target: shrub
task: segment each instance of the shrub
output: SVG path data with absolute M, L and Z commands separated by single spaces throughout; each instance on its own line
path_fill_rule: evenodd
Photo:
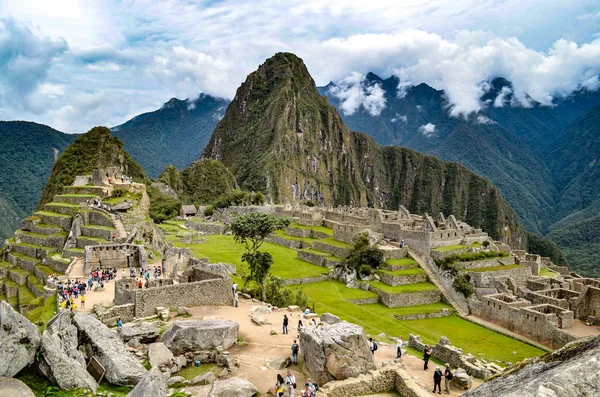
M 485 240 L 482 244 L 485 248 L 489 247 L 490 243 L 490 241 L 489 240 Z
M 467 299 L 469 297 L 474 293 L 473 286 L 466 275 L 460 275 L 456 277 L 455 278 L 452 285 L 455 290 L 463 294 Z
M 347 258 L 344 261 L 345 265 L 356 271 L 361 275 L 369 275 L 383 264 L 384 260 L 383 252 L 375 248 L 369 247 L 369 239 L 367 235 L 361 234 L 358 239 Z
M 281 278 L 269 275 L 266 285 L 266 301 L 272 305 L 278 307 L 284 307 L 292 305 L 296 305 L 300 307 L 306 307 L 308 303 L 308 299 L 301 288 L 294 291 L 291 289 L 283 286 L 283 281 Z M 258 284 L 255 283 L 248 289 L 241 288 L 253 297 L 258 299 L 262 299 L 262 287 Z
M 490 259 L 500 257 L 506 257 L 510 254 L 504 251 L 497 252 L 491 251 L 481 251 L 474 253 L 467 253 L 452 255 L 442 259 L 434 259 L 435 263 L 443 270 L 448 270 L 454 263 L 459 262 L 466 262 L 486 259 Z
M 306 206 L 310 207 L 314 207 L 315 205 L 315 203 L 311 200 L 307 200 L 305 203 Z

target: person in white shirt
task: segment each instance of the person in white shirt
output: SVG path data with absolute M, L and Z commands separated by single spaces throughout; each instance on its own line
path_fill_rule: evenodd
M 287 370 L 287 375 L 285 379 L 286 384 L 288 389 L 289 397 L 294 397 L 294 390 L 296 382 L 295 376 L 292 374 L 290 370 Z
M 401 358 L 402 354 L 402 352 L 401 350 L 403 346 L 403 341 L 401 336 L 400 336 L 396 339 L 397 343 L 397 357 L 395 358 Z

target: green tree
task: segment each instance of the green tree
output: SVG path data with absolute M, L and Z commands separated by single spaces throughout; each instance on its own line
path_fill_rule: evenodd
M 384 257 L 383 252 L 378 249 L 369 246 L 369 239 L 367 234 L 361 234 L 355 244 L 349 255 L 345 260 L 345 264 L 352 269 L 356 270 L 359 275 L 368 275 L 381 266 L 384 261 Z
M 260 252 L 259 249 L 265 241 L 263 240 L 273 232 L 284 228 L 288 226 L 291 221 L 287 218 L 279 218 L 272 214 L 253 212 L 239 217 L 230 224 L 229 228 L 234 236 L 234 241 L 245 244 L 246 251 L 242 256 L 242 260 L 248 264 L 249 270 L 249 278 L 262 287 L 263 300 L 266 301 L 266 282 L 273 260 L 271 254 L 267 252 Z

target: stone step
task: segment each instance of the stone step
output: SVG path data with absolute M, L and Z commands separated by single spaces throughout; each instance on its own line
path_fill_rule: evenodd
M 45 224 L 40 222 L 27 228 L 22 229 L 25 230 L 32 232 L 32 233 L 50 235 L 59 233 L 63 231 L 62 227 L 61 227 L 57 225 L 51 225 Z
M 34 216 L 36 215 L 25 218 L 22 223 L 22 229 L 29 230 L 37 224 L 41 223 L 41 218 L 37 216 Z
M 19 285 L 15 282 L 14 281 L 9 279 L 10 278 L 6 278 L 2 280 L 3 282 L 3 287 L 4 295 L 8 298 L 10 298 L 17 297 L 18 293 Z
M 95 198 L 100 198 L 100 196 L 92 194 L 64 194 L 60 195 L 54 195 L 53 202 L 67 203 L 72 204 L 78 204 L 82 203 L 91 202 Z
M 327 239 L 331 241 L 331 243 L 326 241 L 318 240 L 313 241 L 312 246 L 317 250 L 321 251 L 326 252 L 334 256 L 341 258 L 346 258 L 349 254 L 352 249 L 351 245 L 331 239 Z
M 408 268 L 404 269 L 395 271 L 383 270 L 378 271 L 377 274 L 379 276 L 382 283 L 392 286 L 396 286 L 414 284 L 423 283 L 428 281 L 428 277 L 425 271 L 419 268 Z
M 82 194 L 86 195 L 103 196 L 105 195 L 106 188 L 101 186 L 64 186 L 62 192 L 65 195 Z
M 15 233 L 17 243 L 25 243 L 35 245 L 53 247 L 57 250 L 62 249 L 66 240 L 67 236 L 66 232 L 62 232 L 58 234 L 49 235 L 45 235 L 29 232 L 22 230 L 17 230 Z
M 51 202 L 44 205 L 44 210 L 49 212 L 53 212 L 71 216 L 78 212 L 82 207 L 78 204 L 72 204 L 64 202 Z
M 430 283 L 421 283 L 404 285 L 393 287 L 378 281 L 369 281 L 369 289 L 379 295 L 381 303 L 388 307 L 401 307 L 422 305 L 440 302 L 442 295 L 440 290 L 434 285 Z
M 68 258 L 72 258 L 76 257 L 83 258 L 85 254 L 85 253 L 84 249 L 80 248 L 72 247 L 74 248 L 70 248 L 63 250 L 63 257 Z
M 26 284 L 27 280 L 28 277 L 33 275 L 32 273 L 20 267 L 14 267 L 8 270 L 8 278 L 10 279 L 16 283 L 21 286 Z
M 64 231 L 70 230 L 72 218 L 71 216 L 54 212 L 46 211 L 39 211 L 34 213 L 41 218 L 44 224 L 53 225 L 57 225 L 61 227 Z
M 35 257 L 32 257 L 22 253 L 13 251 L 8 254 L 7 258 L 12 264 L 16 266 L 24 269 L 30 272 L 34 272 L 34 268 L 38 265 L 41 264 L 41 260 Z
M 2 261 L 4 262 L 0 262 L 0 279 L 3 279 L 8 277 L 8 271 L 12 266 L 13 268 L 13 264 L 7 261 Z
M 33 275 L 32 276 L 27 278 L 27 286 L 30 291 L 37 297 L 44 296 L 44 286 L 41 282 L 38 277 L 37 277 Z
M 45 261 L 47 265 L 53 269 L 58 273 L 65 274 L 71 261 L 69 257 L 64 257 L 59 253 L 54 253 L 56 254 L 46 257 Z
M 21 253 L 30 257 L 39 258 L 45 257 L 49 253 L 57 250 L 53 247 L 44 246 L 38 245 L 25 243 L 21 242 L 22 243 L 16 243 L 12 245 L 12 251 L 15 252 Z
M 97 238 L 101 238 L 107 240 L 111 239 L 113 235 L 117 238 L 117 229 L 113 227 L 102 226 L 94 225 L 86 225 L 81 228 L 82 234 L 86 236 Z
M 83 235 L 76 238 L 77 244 L 76 242 L 76 247 L 79 248 L 84 248 L 87 246 L 94 246 L 109 242 L 105 239 L 88 236 L 83 236 Z

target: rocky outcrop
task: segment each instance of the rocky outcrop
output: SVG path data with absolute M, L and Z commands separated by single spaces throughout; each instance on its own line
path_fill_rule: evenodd
M 289 357 L 283 357 L 285 358 L 280 358 L 273 361 L 269 363 L 269 365 L 272 369 L 281 370 L 282 370 L 288 367 L 292 364 L 291 358 Z
M 229 320 L 188 320 L 186 321 L 178 321 L 168 328 L 161 338 L 161 342 L 174 354 L 179 355 L 189 351 L 209 350 L 214 349 L 218 346 L 225 348 L 232 346 L 237 340 L 239 333 L 239 323 Z
M 133 390 L 127 394 L 127 397 L 165 397 L 167 393 L 167 383 L 168 377 L 157 368 L 153 368 L 146 373 L 139 383 L 135 386 Z
M 113 384 L 128 386 L 133 386 L 137 384 L 147 372 L 141 364 L 131 353 L 126 350 L 124 345 L 116 332 L 110 330 L 102 323 L 91 315 L 86 315 L 78 312 L 72 319 L 79 332 L 80 343 L 84 345 L 89 357 L 94 357 L 105 367 L 106 371 L 105 376 L 106 380 Z
M 42 339 L 40 353 L 40 360 L 44 360 L 45 366 L 50 376 L 48 377 L 63 390 L 71 390 L 79 388 L 85 388 L 90 389 L 95 392 L 97 388 L 97 384 L 93 377 L 88 373 L 84 366 L 74 358 L 68 356 L 61 346 L 61 342 L 60 333 L 55 335 L 46 330 L 42 335 Z
M 158 368 L 162 370 L 166 367 L 170 367 L 174 360 L 175 359 L 173 353 L 162 343 L 158 342 L 149 345 L 148 352 L 148 359 L 150 364 L 152 368 Z
M 158 327 L 159 322 L 156 321 L 147 322 L 143 322 L 145 321 L 133 324 L 127 324 L 122 326 L 119 330 L 119 334 L 121 338 L 125 343 L 134 338 L 135 338 L 142 343 L 150 343 L 156 341 L 160 335 L 160 331 Z
M 451 381 L 451 385 L 461 390 L 469 390 L 472 386 L 472 382 L 471 377 L 467 374 L 465 370 L 461 368 L 457 368 L 453 373 L 453 377 Z
M 0 395 L 4 396 L 21 397 L 35 397 L 33 391 L 24 383 L 20 380 L 6 377 L 0 377 Z
M 340 380 L 360 375 L 377 368 L 362 327 L 354 324 L 344 322 L 331 325 L 326 324 L 315 327 L 306 327 L 300 334 L 300 346 L 304 356 L 306 366 L 312 377 L 317 383 L 321 385 L 333 380 Z
M 329 313 L 325 313 L 321 315 L 320 320 L 321 323 L 330 324 L 335 324 L 341 322 L 340 318 L 332 314 Z
M 510 368 L 501 376 L 495 378 L 483 384 L 477 388 L 463 395 L 467 397 L 534 397 L 538 396 L 553 397 L 568 397 L 591 396 L 600 394 L 600 359 L 600 336 L 584 341 L 573 342 L 558 350 L 540 358 L 533 359 Z
M 34 362 L 35 356 L 41 342 L 41 337 L 38 328 L 23 316 L 15 311 L 6 301 L 0 301 L 0 376 L 9 377 L 13 377 L 26 366 Z
M 245 380 L 238 378 L 231 378 L 221 381 L 219 380 L 215 381 L 207 397 L 252 397 L 258 395 L 259 391 L 253 384 Z

